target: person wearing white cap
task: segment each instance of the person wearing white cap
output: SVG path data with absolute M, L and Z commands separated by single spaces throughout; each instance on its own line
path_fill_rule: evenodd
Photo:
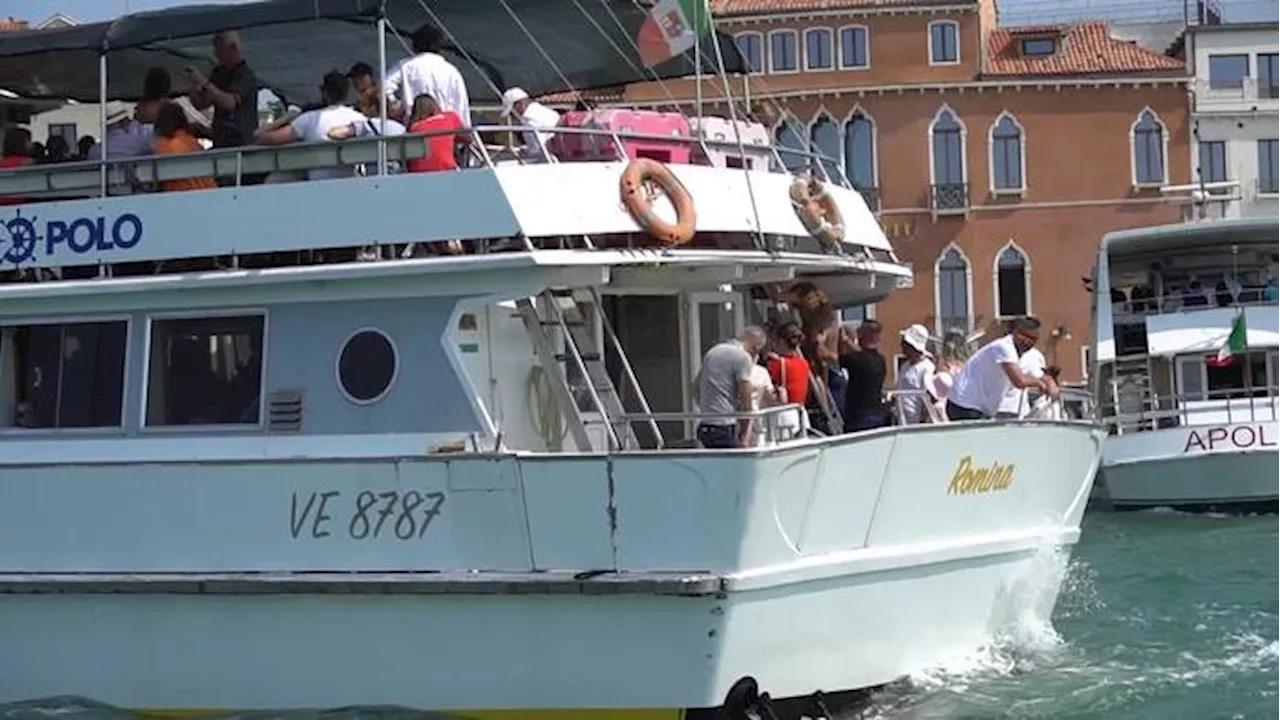
M 554 135 L 551 131 L 559 125 L 561 115 L 556 111 L 531 99 L 525 90 L 514 86 L 503 93 L 502 102 L 502 113 L 504 118 L 509 118 L 515 124 L 530 128 L 523 133 L 523 146 L 522 153 L 526 158 L 544 160 L 548 158 L 547 144 Z
M 935 382 L 935 365 L 928 351 L 929 334 L 926 327 L 915 323 L 901 332 L 901 350 L 904 357 L 903 363 L 898 372 L 897 390 L 906 392 L 897 400 L 902 424 L 917 424 L 927 422 L 930 416 L 927 406 L 930 402 L 930 396 L 936 399 L 937 388 Z
M 154 133 L 152 125 L 139 123 L 134 119 L 132 109 L 128 104 L 117 101 L 109 101 L 106 106 L 106 133 L 102 142 L 90 149 L 88 160 L 101 160 L 104 154 L 107 160 L 150 155 Z

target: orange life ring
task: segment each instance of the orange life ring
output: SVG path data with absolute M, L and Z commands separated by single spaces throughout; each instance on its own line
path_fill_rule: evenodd
M 647 233 L 666 245 L 680 245 L 688 242 L 694 237 L 696 216 L 691 195 L 669 169 L 661 163 L 647 158 L 638 158 L 631 161 L 623 171 L 620 182 L 621 200 L 633 220 Z M 668 198 L 676 210 L 677 218 L 676 223 L 669 223 L 656 215 L 644 187 L 644 182 L 651 182 L 658 186 Z
M 816 178 L 797 178 L 790 187 L 790 196 L 794 209 L 806 230 L 830 248 L 838 248 L 846 235 L 842 215 L 831 194 L 823 183 Z

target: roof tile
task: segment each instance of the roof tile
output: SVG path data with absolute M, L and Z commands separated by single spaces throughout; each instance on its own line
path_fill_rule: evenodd
M 721 17 L 812 11 L 835 10 L 847 8 L 859 8 L 875 6 L 929 5 L 937 4 L 940 0 L 709 0 L 713 15 Z
M 29 28 L 27 21 L 17 20 L 11 16 L 5 19 L 0 19 L 0 31 L 14 31 L 25 30 Z
M 1031 28 L 998 28 L 989 35 L 987 59 L 983 72 L 983 76 L 1063 76 L 1185 70 L 1183 61 L 1144 48 L 1132 42 L 1112 37 L 1106 23 L 1090 22 L 1076 25 L 1042 26 Z M 1060 42 L 1056 53 L 1048 56 L 1029 57 L 1022 55 L 1019 41 L 1033 35 L 1056 36 Z

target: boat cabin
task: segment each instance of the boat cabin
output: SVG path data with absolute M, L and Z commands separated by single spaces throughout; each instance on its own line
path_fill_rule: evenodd
M 1194 425 L 1275 420 L 1277 389 L 1277 344 L 1277 220 L 1273 218 L 1204 221 L 1110 233 L 1103 241 L 1094 278 L 1095 355 L 1094 389 L 1104 416 L 1111 422 L 1113 432 Z M 1244 353 L 1229 360 L 1217 360 L 1234 326 L 1242 320 L 1246 329 Z

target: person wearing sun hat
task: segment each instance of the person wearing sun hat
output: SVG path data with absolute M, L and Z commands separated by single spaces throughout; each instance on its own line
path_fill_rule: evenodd
M 150 155 L 153 138 L 153 126 L 139 123 L 133 118 L 133 110 L 128 104 L 117 101 L 109 101 L 105 107 L 106 133 L 102 142 L 91 148 L 88 160 L 100 160 L 104 155 L 107 160 Z
M 898 400 L 902 424 L 917 424 L 927 422 L 930 416 L 927 406 L 930 402 L 930 397 L 936 398 L 936 389 L 934 379 L 936 369 L 932 357 L 928 351 L 929 333 L 923 325 L 914 324 L 901 331 L 901 349 L 904 359 L 898 371 L 897 389 L 905 392 Z
M 513 123 L 530 129 L 523 132 L 523 145 L 522 154 L 530 159 L 546 159 L 546 147 L 554 133 L 550 131 L 560 124 L 560 113 L 530 98 L 526 91 L 516 86 L 504 91 L 502 98 L 502 115 Z

